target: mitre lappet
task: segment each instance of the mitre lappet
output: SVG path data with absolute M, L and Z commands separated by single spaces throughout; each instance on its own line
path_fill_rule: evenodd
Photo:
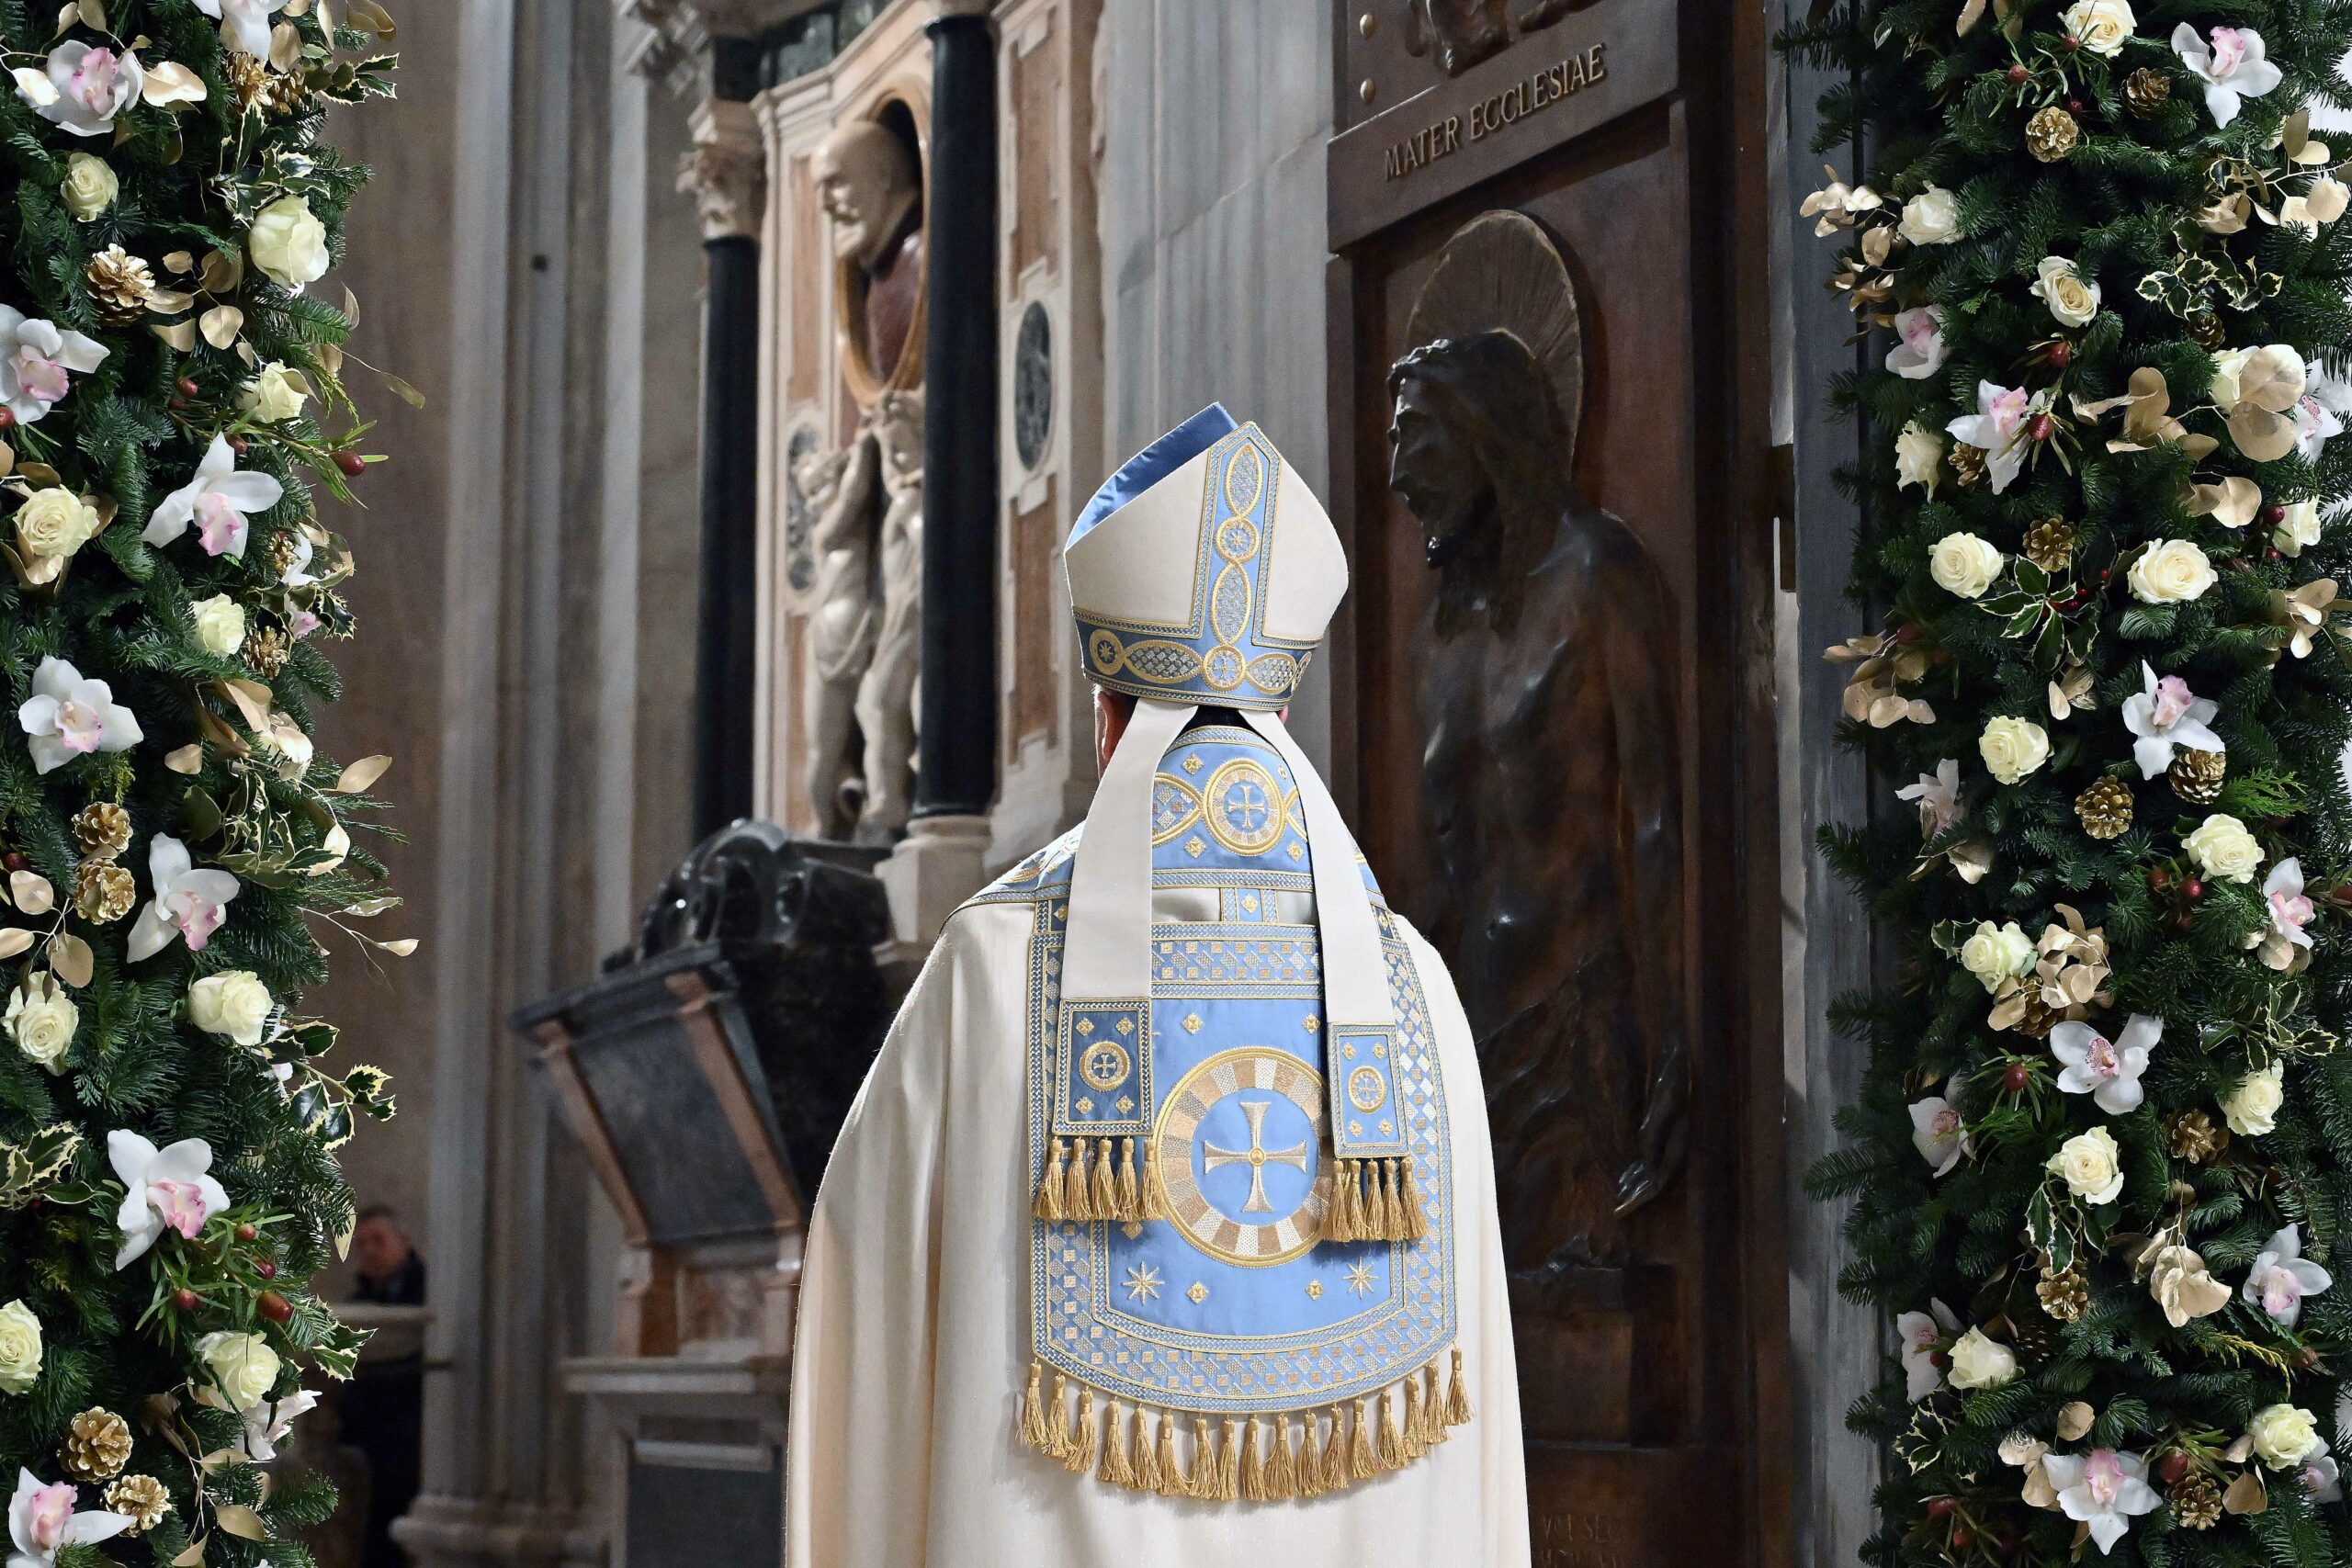
M 1034 1350 L 1019 1420 L 1027 1444 L 1103 1482 L 1172 1496 L 1256 1502 L 1318 1496 L 1410 1464 L 1471 1416 L 1459 1348 L 1449 1121 L 1421 976 L 1330 795 L 1281 718 L 1348 584 L 1340 541 L 1306 484 L 1261 430 L 1212 405 L 1138 455 L 1107 481 L 1076 521 L 1064 555 L 1083 671 L 1095 684 L 1136 699 L 1077 841 L 1030 1029 L 1031 1308 Z

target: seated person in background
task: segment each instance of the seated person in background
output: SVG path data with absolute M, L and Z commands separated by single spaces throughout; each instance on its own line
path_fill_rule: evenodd
M 407 1510 L 419 1490 L 423 1360 L 421 1353 L 389 1357 L 363 1355 L 353 1379 L 337 1391 L 345 1442 L 365 1454 L 371 1476 L 361 1568 L 402 1568 L 409 1559 L 390 1537 L 390 1524 Z M 357 1277 L 354 1301 L 392 1306 L 422 1306 L 425 1300 L 425 1265 L 391 1207 L 375 1203 L 361 1210 L 352 1248 Z

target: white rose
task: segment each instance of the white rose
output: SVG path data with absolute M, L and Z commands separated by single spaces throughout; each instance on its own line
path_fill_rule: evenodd
M 1960 956 L 1964 968 L 1978 979 L 1988 993 L 1998 991 L 2005 981 L 2032 971 L 2037 958 L 2036 945 L 2015 920 L 1997 927 L 1991 920 L 1984 920 L 1963 944 Z
M 2072 1194 L 2095 1205 L 2111 1202 L 2120 1195 L 2125 1181 L 2120 1167 L 2120 1147 L 2106 1128 L 2098 1127 L 2068 1139 L 2046 1164 L 2045 1169 L 2061 1176 Z
M 2299 556 L 2302 548 L 2319 543 L 2322 530 L 2317 503 L 2310 499 L 2287 504 L 2283 509 L 2284 516 L 2273 532 L 2272 543 L 2283 555 Z
M 2242 884 L 2250 882 L 2262 862 L 2261 845 L 2240 820 L 2230 814 L 2217 813 L 2211 816 L 2184 840 L 2184 846 L 2208 877 Z
M 1987 721 L 1980 738 L 1980 754 L 1989 772 L 2003 784 L 2013 784 L 2040 768 L 2048 757 L 2050 748 L 2046 730 L 2032 721 L 2003 716 Z
M 34 491 L 16 514 L 16 529 L 22 552 L 33 557 L 62 558 L 72 556 L 95 535 L 101 524 L 96 511 L 74 491 L 59 486 L 50 486 Z
M 2213 355 L 2213 370 L 2211 391 L 2211 400 L 2224 413 L 2234 408 L 2241 397 L 2241 372 L 2253 349 L 2241 348 L 2228 351 Z
M 1931 498 L 1940 476 L 1940 469 L 1946 448 L 1943 438 L 1913 421 L 1906 423 L 1896 438 L 1895 454 L 1899 486 L 1920 485 Z
M 1943 589 L 1963 599 L 1973 599 L 1982 594 L 1999 574 L 2006 561 L 2002 553 L 1989 542 L 1971 533 L 1956 532 L 1939 540 L 1931 551 L 1930 565 L 1932 579 Z
M 199 646 L 212 655 L 226 657 L 237 651 L 243 644 L 246 634 L 246 617 L 243 608 L 224 592 L 193 604 L 196 637 Z
M 2102 299 L 2097 283 L 2083 278 L 2070 260 L 2056 256 L 2046 256 L 2039 263 L 2037 281 L 2030 291 L 2043 300 L 2059 324 L 2074 328 L 2086 325 L 2098 315 Z
M 239 392 L 238 407 L 266 423 L 277 423 L 300 415 L 310 390 L 306 377 L 300 371 L 288 369 L 282 362 L 273 360 L 265 364 Z
M 2155 542 L 2132 564 L 2127 578 L 2133 595 L 2145 603 L 2159 604 L 2192 601 L 2201 596 L 2217 580 L 2206 554 L 2192 541 L 2168 539 Z
M 2316 1417 L 2308 1410 L 2283 1403 L 2268 1405 L 2256 1412 L 2246 1427 L 2256 1455 L 2271 1469 L 2289 1470 L 2325 1445 L 2318 1433 Z
M 70 214 L 78 220 L 86 222 L 94 220 L 114 202 L 119 193 L 119 179 L 106 161 L 88 152 L 75 152 L 68 155 L 67 173 L 60 186 L 61 196 Z
M 280 1371 L 280 1358 L 259 1335 L 216 1330 L 200 1337 L 193 1348 L 209 1375 L 212 1385 L 198 1390 L 197 1399 L 203 1404 L 241 1412 L 254 1408 L 266 1398 Z
M 2248 1074 L 2222 1102 L 2226 1123 L 2233 1133 L 2242 1135 L 2262 1135 L 2274 1131 L 2276 1114 L 2283 1104 L 2283 1062 L 2272 1062 L 2268 1066 Z
M 2127 0 L 2079 0 L 2062 14 L 2061 20 L 2068 35 L 2083 48 L 2108 59 L 2116 55 L 2136 28 L 2136 18 Z
M 252 971 L 225 971 L 197 980 L 188 990 L 188 1007 L 191 1022 L 203 1031 L 227 1036 L 241 1045 L 259 1044 L 264 1026 L 274 1004 L 269 992 Z
M 1988 1337 L 1973 1326 L 1952 1345 L 1950 1354 L 1951 1367 L 1947 1380 L 1954 1388 L 1966 1389 L 1998 1387 L 2013 1380 L 2018 1371 L 2016 1357 L 2010 1348 Z
M 37 975 L 12 990 L 1 1022 L 23 1056 L 54 1074 L 62 1070 L 60 1065 L 78 1028 L 78 1008 L 59 984 Z
M 0 1393 L 21 1395 L 30 1389 L 40 1373 L 43 1353 L 42 1330 L 38 1317 L 18 1299 L 0 1305 Z
M 1957 200 L 1952 191 L 1931 185 L 1926 191 L 1905 203 L 1898 227 L 1902 237 L 1917 246 L 1950 243 L 1958 236 Z
M 270 203 L 256 215 L 247 234 L 247 247 L 256 266 L 282 287 L 297 291 L 323 275 L 329 265 L 325 229 L 300 197 L 288 196 Z

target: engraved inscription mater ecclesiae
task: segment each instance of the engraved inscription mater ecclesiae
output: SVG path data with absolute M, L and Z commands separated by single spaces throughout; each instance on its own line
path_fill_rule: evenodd
M 1450 114 L 1387 147 L 1385 155 L 1385 178 L 1393 182 L 1457 152 L 1464 141 L 1477 142 L 1606 79 L 1605 40 L 1517 80 L 1500 91 L 1471 104 L 1467 116 Z

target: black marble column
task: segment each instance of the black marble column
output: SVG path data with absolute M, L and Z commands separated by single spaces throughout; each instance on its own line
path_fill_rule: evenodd
M 990 26 L 985 15 L 952 15 L 929 24 L 933 64 L 927 254 L 923 581 L 919 761 L 916 816 L 976 815 L 986 811 L 995 793 L 998 683 L 996 673 L 998 385 L 996 276 L 998 175 L 995 63 Z
M 759 243 L 747 232 L 713 233 L 706 223 L 707 288 L 704 329 L 701 460 L 701 547 L 695 705 L 694 835 L 696 841 L 752 811 L 753 772 L 753 679 L 756 631 Z M 711 92 L 720 101 L 745 102 L 757 89 L 757 51 L 746 39 L 714 40 Z

